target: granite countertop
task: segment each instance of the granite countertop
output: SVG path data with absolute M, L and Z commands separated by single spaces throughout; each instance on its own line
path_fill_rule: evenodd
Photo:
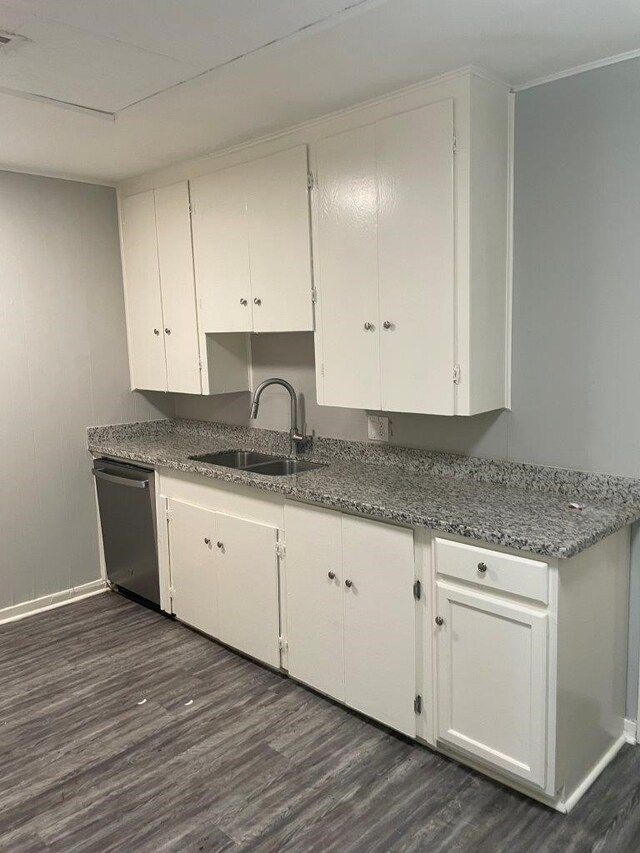
M 293 475 L 274 477 L 192 461 L 189 456 L 231 449 L 247 449 L 288 455 L 288 433 L 177 419 L 159 421 L 88 428 L 88 447 L 91 452 L 238 483 L 297 499 L 382 519 L 417 525 L 545 556 L 569 558 L 626 525 L 640 519 L 640 480 L 449 454 L 315 437 L 299 457 L 323 463 L 327 466 Z M 571 502 L 585 505 L 581 510 L 569 509 Z

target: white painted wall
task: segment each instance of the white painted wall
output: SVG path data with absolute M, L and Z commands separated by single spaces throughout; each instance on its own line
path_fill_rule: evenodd
M 89 425 L 154 418 L 172 410 L 173 403 L 163 395 L 131 394 L 129 387 L 124 311 L 118 243 L 115 190 L 103 187 L 0 171 L 0 421 L 0 609 L 89 582 L 99 576 L 97 529 L 85 429 Z

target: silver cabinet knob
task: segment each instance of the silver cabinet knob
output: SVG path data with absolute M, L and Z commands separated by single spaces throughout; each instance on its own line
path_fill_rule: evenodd
M 384 329 L 388 329 L 392 328 L 393 324 L 392 322 L 387 320 L 388 321 L 384 321 L 383 325 Z
M 261 299 L 256 297 L 253 301 L 255 302 L 253 303 L 259 306 L 262 304 L 262 300 Z
M 330 580 L 334 580 L 336 576 L 334 572 L 333 571 L 329 571 L 328 573 L 328 577 Z
M 478 562 L 477 569 L 479 573 L 483 574 L 487 572 L 487 567 L 486 563 L 482 562 Z
M 211 543 L 211 542 L 210 538 L 206 537 L 204 538 L 204 542 L 206 545 L 210 545 Z
M 167 335 L 170 335 L 171 333 L 171 329 L 169 328 L 165 328 L 165 330 L 164 330 Z
M 345 580 L 345 585 L 347 588 L 351 588 L 353 586 L 353 582 L 349 579 Z
M 364 325 L 364 330 L 368 331 L 373 329 L 373 324 L 370 322 L 365 322 Z
M 224 547 L 224 543 L 221 541 L 217 541 L 217 543 L 216 544 L 219 549 L 221 549 Z
M 440 616 L 437 616 L 435 619 L 436 625 L 441 626 L 444 624 L 444 618 Z
M 153 331 L 156 336 L 160 335 L 160 330 L 158 328 L 154 328 L 154 330 Z
M 241 298 L 240 300 L 240 304 L 243 306 L 245 306 L 248 304 L 248 300 L 245 298 Z

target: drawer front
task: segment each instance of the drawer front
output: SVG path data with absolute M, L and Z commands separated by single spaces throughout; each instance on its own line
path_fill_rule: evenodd
M 435 559 L 436 569 L 439 574 L 454 578 L 494 591 L 501 591 L 536 601 L 548 605 L 548 563 L 494 551 L 475 546 L 443 539 L 435 538 Z

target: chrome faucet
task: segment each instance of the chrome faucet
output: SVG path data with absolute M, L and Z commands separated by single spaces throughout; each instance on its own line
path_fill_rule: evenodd
M 290 437 L 290 456 L 296 459 L 297 451 L 297 443 L 304 440 L 305 436 L 298 425 L 298 404 L 296 392 L 289 382 L 280 378 L 272 378 L 264 381 L 258 386 L 254 393 L 251 405 L 250 417 L 253 419 L 257 418 L 261 394 L 268 386 L 275 385 L 280 385 L 286 389 L 290 395 L 291 405 L 291 425 L 289 433 Z

